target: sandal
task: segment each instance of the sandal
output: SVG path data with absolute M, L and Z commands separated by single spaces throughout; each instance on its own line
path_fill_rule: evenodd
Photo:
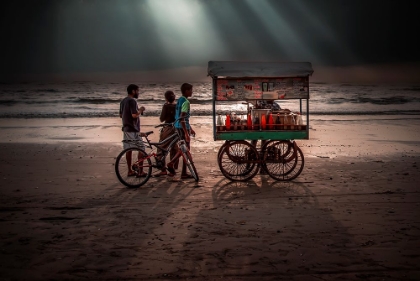
M 147 175 L 147 173 L 144 173 L 143 171 L 143 173 L 136 175 L 136 178 L 146 177 Z
M 133 172 L 129 172 L 127 175 L 127 177 L 133 177 L 137 175 L 136 172 L 132 171 Z
M 167 170 L 170 174 L 168 175 L 173 176 L 177 173 L 176 172 L 175 169 L 173 167 L 167 166 L 166 170 L 167 168 Z
M 165 172 L 160 172 L 153 175 L 153 177 L 157 177 L 166 176 L 167 174 L 166 170 Z
M 185 175 L 181 175 L 181 179 L 190 179 L 195 178 L 191 175 L 187 174 Z

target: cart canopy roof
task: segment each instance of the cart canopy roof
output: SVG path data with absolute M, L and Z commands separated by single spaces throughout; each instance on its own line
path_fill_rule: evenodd
M 208 75 L 212 77 L 212 78 L 221 76 L 226 77 L 240 78 L 241 77 L 305 77 L 313 74 L 312 66 L 310 62 L 248 62 L 226 61 L 208 61 Z

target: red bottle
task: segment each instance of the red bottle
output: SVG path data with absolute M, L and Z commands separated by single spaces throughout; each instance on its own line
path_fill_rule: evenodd
M 280 130 L 282 128 L 280 124 L 281 124 L 281 120 L 280 115 L 281 114 L 277 113 L 276 121 L 276 125 L 275 125 L 277 130 Z
M 268 126 L 270 130 L 273 130 L 274 128 L 274 121 L 272 115 L 272 113 L 270 113 L 268 118 L 268 122 L 269 126 Z
M 265 114 L 262 114 L 261 117 L 261 126 L 262 130 L 266 130 L 266 118 Z
M 247 129 L 250 130 L 252 129 L 252 119 L 251 114 L 248 114 L 247 117 Z
M 230 130 L 231 124 L 230 115 L 226 115 L 225 126 L 226 124 L 226 130 Z

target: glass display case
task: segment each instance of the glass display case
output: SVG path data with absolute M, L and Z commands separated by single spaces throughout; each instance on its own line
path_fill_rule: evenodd
M 213 130 L 214 140 L 264 140 L 275 139 L 280 140 L 309 139 L 309 77 L 313 72 L 311 63 L 260 63 L 238 62 L 218 62 L 210 61 L 208 67 L 208 74 L 212 77 L 213 107 Z

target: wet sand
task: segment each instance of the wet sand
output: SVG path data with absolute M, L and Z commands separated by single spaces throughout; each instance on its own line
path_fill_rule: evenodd
M 195 124 L 197 135 L 193 142 L 192 149 L 201 181 L 160 178 L 153 178 L 140 189 L 127 189 L 119 183 L 115 175 L 113 162 L 121 149 L 119 123 L 107 119 L 60 123 L 29 120 L 26 127 L 13 120 L 0 122 L 3 137 L 0 146 L 0 280 L 203 280 L 420 280 L 420 256 L 418 250 L 420 231 L 420 198 L 418 189 L 420 154 L 418 120 L 381 120 L 361 122 L 335 121 L 312 121 L 310 140 L 297 140 L 305 156 L 305 167 L 301 175 L 293 182 L 278 182 L 265 175 L 259 175 L 245 183 L 229 182 L 217 168 L 216 155 L 221 142 L 214 142 L 209 131 L 211 127 L 205 119 Z M 145 128 L 152 128 L 155 118 L 143 119 Z

